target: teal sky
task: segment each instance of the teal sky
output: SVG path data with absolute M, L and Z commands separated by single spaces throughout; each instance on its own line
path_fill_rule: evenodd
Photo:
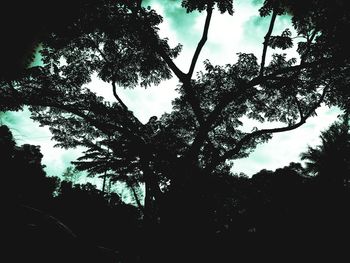
M 199 59 L 196 70 L 201 70 L 204 59 L 209 59 L 215 64 L 235 63 L 236 52 L 252 52 L 260 59 L 263 39 L 267 29 L 269 18 L 259 18 L 258 9 L 262 0 L 235 0 L 235 12 L 232 17 L 227 14 L 221 15 L 217 12 L 214 12 L 207 42 Z M 320 131 L 325 129 L 335 120 L 338 113 L 336 109 L 321 108 L 317 111 L 318 116 L 309 120 L 303 127 L 291 132 L 275 135 L 269 143 L 259 145 L 249 158 L 235 161 L 233 171 L 237 173 L 242 172 L 251 175 L 263 169 L 274 169 L 285 166 L 292 161 L 299 161 L 299 154 L 306 149 L 308 144 L 313 145 L 319 142 Z M 195 12 L 188 14 L 180 7 L 181 0 L 144 0 L 143 5 L 149 5 L 156 10 L 164 17 L 164 22 L 160 27 L 160 36 L 169 38 L 170 45 L 174 46 L 178 43 L 183 44 L 183 53 L 174 61 L 183 71 L 187 71 L 194 51 L 201 36 L 206 13 Z M 44 155 L 43 161 L 46 166 L 46 170 L 49 175 L 61 175 L 70 162 L 79 156 L 81 149 L 64 150 L 53 148 L 54 142 L 50 140 L 50 133 L 47 127 L 41 127 L 30 120 L 28 110 L 21 112 L 11 112 L 0 115 L 1 122 L 10 126 L 17 140 L 18 144 L 29 143 L 40 146 Z M 139 88 L 132 90 L 120 89 L 120 96 L 141 121 L 146 122 L 151 116 L 160 115 L 171 110 L 171 100 L 177 95 L 175 88 L 178 83 L 176 79 L 163 82 L 157 87 L 151 87 L 147 89 Z M 110 87 L 96 78 L 88 87 L 109 100 L 113 100 L 112 91 Z M 287 27 L 291 28 L 289 16 L 278 19 L 274 33 L 279 33 Z M 40 61 L 40 55 L 37 55 L 32 65 L 38 65 Z M 295 52 L 290 52 L 288 56 L 295 56 Z M 248 120 L 247 127 L 254 126 Z
M 174 34 L 179 38 L 185 34 L 186 34 L 186 37 L 181 39 L 185 41 L 180 43 L 185 44 L 193 44 L 192 40 L 199 39 L 201 32 L 199 31 L 194 31 L 189 34 L 187 30 L 189 25 L 191 25 L 196 18 L 200 15 L 198 12 L 187 13 L 185 9 L 181 7 L 181 1 L 177 0 L 143 0 L 143 6 L 150 6 L 153 8 L 162 10 L 164 19 L 170 26 L 173 30 Z
M 31 67 L 39 66 L 42 65 L 42 57 L 40 53 L 41 47 L 41 45 L 39 45 L 36 49 L 36 50 L 33 61 L 30 66 Z

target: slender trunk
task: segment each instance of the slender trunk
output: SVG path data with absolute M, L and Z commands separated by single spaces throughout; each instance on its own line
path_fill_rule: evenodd
M 111 191 L 112 183 L 111 179 L 109 179 L 108 186 L 108 191 L 110 194 Z
M 153 197 L 152 188 L 151 190 L 149 179 L 146 179 L 145 182 L 145 188 L 144 207 L 144 219 L 146 224 L 147 224 L 151 223 L 153 215 Z
M 103 178 L 102 193 L 105 194 L 106 182 L 106 171 L 103 177 Z
M 144 209 L 140 201 L 136 191 L 133 185 L 130 185 L 130 187 L 132 191 L 134 198 L 139 209 L 142 213 L 144 213 Z
M 149 166 L 149 159 L 147 154 L 141 157 L 141 165 L 143 173 L 145 185 L 144 205 L 143 214 L 143 242 L 141 262 L 145 263 L 152 262 L 158 253 L 157 248 L 154 244 L 160 242 L 157 232 L 156 225 L 157 221 L 156 204 L 155 205 L 156 197 L 155 190 L 152 184 L 152 176 L 154 176 L 153 172 Z

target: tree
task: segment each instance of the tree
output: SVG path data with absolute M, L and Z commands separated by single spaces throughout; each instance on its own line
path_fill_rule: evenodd
M 143 210 L 140 198 L 139 184 L 142 180 L 142 176 L 140 176 L 140 171 L 134 161 L 128 157 L 128 153 L 125 151 L 117 156 L 113 156 L 111 148 L 117 150 L 116 145 L 110 144 L 114 142 L 108 139 L 95 143 L 89 142 L 85 145 L 89 145 L 89 149 L 85 151 L 83 156 L 79 157 L 77 161 L 73 162 L 77 171 L 87 171 L 90 177 L 98 176 L 103 179 L 102 188 L 102 192 L 106 194 L 106 185 L 108 180 L 110 185 L 116 181 L 123 182 L 126 187 L 130 189 L 134 200 L 141 211 Z
M 309 146 L 306 152 L 301 154 L 301 158 L 306 161 L 306 171 L 313 176 L 317 176 L 321 179 L 325 180 L 328 184 L 332 182 L 337 183 L 344 186 L 348 184 L 350 168 L 350 138 L 349 119 L 347 114 L 345 114 L 342 121 L 337 121 L 331 125 L 328 129 L 322 132 L 320 136 L 321 140 L 321 144 L 314 147 Z
M 217 8 L 219 12 L 233 14 L 233 0 L 184 0 L 181 5 L 189 12 L 197 11 L 204 12 L 206 17 L 202 36 L 194 53 L 187 73 L 176 66 L 173 60 L 181 50 L 181 45 L 171 48 L 166 39 L 161 39 L 158 34 L 158 25 L 164 20 L 153 9 L 144 7 L 141 1 L 107 0 L 87 4 L 81 8 L 80 15 L 62 29 L 53 31 L 42 39 L 43 66 L 33 68 L 25 75 L 12 81 L 3 81 L 0 85 L 0 110 L 19 110 L 25 105 L 29 106 L 34 120 L 49 126 L 58 146 L 66 148 L 84 146 L 95 155 L 86 157 L 90 164 L 83 169 L 94 169 L 97 174 L 108 170 L 116 180 L 122 179 L 121 170 L 128 177 L 133 176 L 145 184 L 145 218 L 159 219 L 158 210 L 162 203 L 165 191 L 172 196 L 173 202 L 180 210 L 186 199 L 202 193 L 198 183 L 206 177 L 228 170 L 228 161 L 246 156 L 260 143 L 266 142 L 274 133 L 290 131 L 303 125 L 321 104 L 336 105 L 345 110 L 349 105 L 349 92 L 347 87 L 349 75 L 349 57 L 343 29 L 349 22 L 349 8 L 345 0 L 329 4 L 326 0 L 302 1 L 280 1 L 266 0 L 260 10 L 261 16 L 271 16 L 271 21 L 264 39 L 260 61 L 254 54 L 239 53 L 237 61 L 224 66 L 214 65 L 208 61 L 204 62 L 205 70 L 195 75 L 195 69 L 201 52 L 207 40 L 213 10 Z M 179 97 L 174 100 L 173 112 L 163 115 L 160 119 L 152 118 L 145 124 L 141 123 L 118 96 L 118 88 L 146 87 L 152 84 L 157 84 L 173 75 L 179 79 Z M 83 86 L 90 82 L 93 73 L 97 73 L 99 78 L 110 84 L 116 101 L 110 104 Z M 279 36 L 272 36 L 276 18 L 288 12 L 293 15 L 294 36 L 288 28 Z M 263 129 L 255 128 L 251 131 L 243 130 L 242 116 L 263 123 L 279 121 L 282 126 Z M 271 62 L 267 61 L 267 49 L 291 49 L 296 43 L 299 57 L 288 59 L 285 54 L 273 53 Z M 106 161 L 98 172 L 95 164 L 97 153 Z M 338 17 L 342 17 L 342 23 L 337 22 Z M 326 18 L 328 23 L 321 22 Z
M 16 204 L 18 203 L 28 205 L 36 204 L 40 207 L 45 207 L 47 203 L 53 197 L 53 193 L 56 189 L 58 183 L 55 177 L 47 177 L 41 162 L 43 156 L 40 151 L 40 147 L 28 144 L 17 146 L 13 138 L 12 133 L 8 127 L 3 124 L 0 128 L 0 147 L 1 167 L 3 175 L 3 182 L 6 187 L 3 189 L 3 193 L 11 204 Z
M 63 180 L 74 183 L 77 183 L 81 174 L 74 166 L 70 166 L 66 168 L 62 175 L 63 179 Z

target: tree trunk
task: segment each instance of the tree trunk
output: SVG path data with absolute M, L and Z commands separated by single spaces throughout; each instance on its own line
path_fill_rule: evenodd
M 106 180 L 106 171 L 103 177 L 103 178 L 102 193 L 105 194 Z

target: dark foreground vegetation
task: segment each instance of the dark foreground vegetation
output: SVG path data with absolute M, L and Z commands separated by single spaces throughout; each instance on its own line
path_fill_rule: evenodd
M 263 170 L 249 178 L 222 173 L 214 177 L 201 178 L 200 182 L 196 182 L 183 197 L 172 198 L 171 193 L 164 195 L 159 213 L 162 217 L 162 221 L 151 225 L 145 220 L 137 207 L 123 203 L 117 194 L 102 192 L 90 183 L 81 185 L 46 176 L 41 163 L 42 156 L 38 147 L 31 145 L 16 146 L 9 129 L 5 126 L 0 126 L 0 144 L 4 187 L 7 198 L 5 216 L 9 221 L 4 226 L 11 233 L 11 262 L 117 262 L 227 262 L 232 260 L 275 259 L 287 255 L 289 259 L 314 258 L 323 253 L 320 248 L 339 256 L 346 252 L 346 238 L 349 234 L 350 207 L 349 168 L 350 133 L 341 134 L 348 137 L 339 138 L 339 122 L 330 128 L 338 127 L 338 134 L 331 134 L 331 129 L 324 133 L 324 137 L 331 135 L 338 136 L 338 144 L 334 144 L 334 137 L 328 137 L 319 148 L 312 148 L 302 155 L 310 161 L 306 169 L 298 163 L 292 163 L 288 166 L 273 171 Z M 327 170 L 313 170 L 321 162 L 328 162 L 322 167 L 334 167 Z M 175 211 L 182 211 L 182 215 L 178 216 L 170 211 L 175 206 L 180 206 Z M 316 150 L 323 159 L 319 161 L 311 156 Z

